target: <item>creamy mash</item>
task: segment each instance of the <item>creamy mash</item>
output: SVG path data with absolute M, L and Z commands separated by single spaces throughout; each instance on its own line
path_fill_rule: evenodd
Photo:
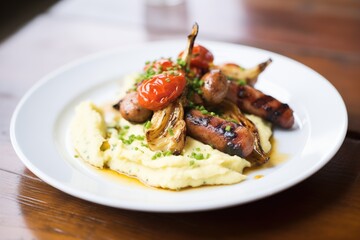
M 155 152 L 148 148 L 144 133 L 144 124 L 132 124 L 118 115 L 109 122 L 102 110 L 91 102 L 82 102 L 76 109 L 76 113 L 70 129 L 71 139 L 75 150 L 81 159 L 96 167 L 101 168 L 107 167 L 115 171 L 137 178 L 146 184 L 151 186 L 172 189 L 179 189 L 187 187 L 195 187 L 203 185 L 209 185 L 232 184 L 240 182 L 246 178 L 242 173 L 244 168 L 250 166 L 249 162 L 237 156 L 231 156 L 202 143 L 190 137 L 186 137 L 186 145 L 181 155 L 175 156 L 168 153 L 159 151 Z M 262 147 L 266 152 L 270 150 L 271 146 L 269 140 L 272 134 L 270 124 L 255 116 L 248 117 L 256 124 L 259 129 Z

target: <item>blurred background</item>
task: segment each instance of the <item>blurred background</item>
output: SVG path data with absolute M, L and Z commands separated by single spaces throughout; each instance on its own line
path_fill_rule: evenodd
M 13 0 L 1 2 L 0 7 L 0 87 L 6 91 L 17 87 L 16 94 L 22 94 L 41 77 L 49 72 L 70 61 L 97 51 L 118 47 L 123 45 L 157 40 L 182 39 L 187 35 L 194 21 L 198 22 L 200 26 L 199 39 L 222 41 L 248 45 L 273 51 L 295 59 L 313 68 L 330 81 L 340 92 L 346 101 L 357 105 L 349 112 L 350 116 L 360 117 L 360 102 L 355 94 L 347 94 L 348 90 L 356 87 L 360 88 L 359 81 L 354 81 L 360 74 L 358 68 L 360 64 L 360 46 L 359 42 L 360 30 L 360 2 L 356 0 L 318 0 L 314 1 L 302 0 L 178 0 L 50 0 Z M 360 130 L 351 120 L 350 127 L 355 130 Z M 12 101 L 5 107 L 12 108 L 16 102 Z M 22 84 L 14 83 L 23 78 Z

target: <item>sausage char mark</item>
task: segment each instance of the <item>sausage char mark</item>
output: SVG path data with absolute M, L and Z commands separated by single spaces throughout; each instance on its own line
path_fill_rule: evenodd
M 271 122 L 283 128 L 290 128 L 293 126 L 294 122 L 293 110 L 286 104 L 279 101 L 273 97 L 265 94 L 258 90 L 248 85 L 239 85 L 230 81 L 229 85 L 229 89 L 226 98 L 232 102 L 236 103 L 239 108 L 244 111 L 258 116 Z
M 251 154 L 253 150 L 254 138 L 251 132 L 245 127 L 239 124 L 232 122 L 226 120 L 215 116 L 206 115 L 201 113 L 201 111 L 193 109 L 191 109 L 186 112 L 185 118 L 187 130 L 187 134 L 192 137 L 206 144 L 210 145 L 214 148 L 231 155 L 236 155 L 242 157 L 246 157 Z

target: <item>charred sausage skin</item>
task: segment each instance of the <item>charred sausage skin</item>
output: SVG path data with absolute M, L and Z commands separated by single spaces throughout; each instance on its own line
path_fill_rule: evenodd
M 258 90 L 248 85 L 239 85 L 230 81 L 229 86 L 226 98 L 231 101 L 237 104 L 240 109 L 246 112 L 256 115 L 273 123 L 283 128 L 289 129 L 293 126 L 294 122 L 293 110 L 286 104 L 281 102 L 274 98 L 270 96 L 265 94 Z
M 201 111 L 194 109 L 189 109 L 186 114 L 185 118 L 187 130 L 187 134 L 192 137 L 221 151 L 231 155 L 236 155 L 242 157 L 246 157 L 250 155 L 253 150 L 254 138 L 251 132 L 247 128 L 236 123 L 227 121 L 219 117 L 202 114 Z

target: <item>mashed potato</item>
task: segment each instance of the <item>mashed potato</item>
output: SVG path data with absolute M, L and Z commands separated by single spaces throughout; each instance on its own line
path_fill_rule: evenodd
M 114 119 L 110 123 L 106 123 L 104 113 L 96 106 L 91 102 L 83 102 L 76 109 L 75 117 L 71 125 L 70 133 L 73 145 L 80 158 L 92 165 L 99 168 L 107 167 L 120 173 L 135 177 L 150 186 L 172 189 L 176 190 L 187 187 L 195 187 L 203 185 L 209 185 L 232 184 L 240 182 L 246 178 L 242 173 L 244 168 L 250 166 L 249 162 L 237 156 L 231 156 L 202 143 L 189 137 L 186 138 L 186 145 L 181 155 L 175 156 L 168 153 L 159 152 L 155 152 L 149 149 L 144 135 L 144 128 L 142 124 L 132 124 L 120 117 Z M 270 125 L 256 116 L 250 116 L 250 118 L 257 126 L 260 131 L 261 143 L 264 150 L 269 151 L 271 147 L 269 140 L 272 134 Z

